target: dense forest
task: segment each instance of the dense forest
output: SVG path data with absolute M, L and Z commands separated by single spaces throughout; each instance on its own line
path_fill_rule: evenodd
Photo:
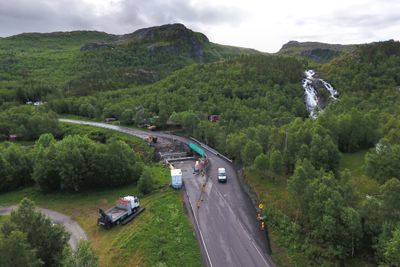
M 266 55 L 254 51 L 214 45 L 203 35 L 175 25 L 162 28 L 151 28 L 125 36 L 111 36 L 100 33 L 88 32 L 42 36 L 18 36 L 0 41 L 0 99 L 0 138 L 6 140 L 12 133 L 19 140 L 37 140 L 28 153 L 17 145 L 6 143 L 1 146 L 0 169 L 1 174 L 0 189 L 4 191 L 35 183 L 43 190 L 80 191 L 94 185 L 100 187 L 136 183 L 141 175 L 147 175 L 142 165 L 148 156 L 137 155 L 125 143 L 110 139 L 103 143 L 97 134 L 82 136 L 69 135 L 57 123 L 57 116 L 75 115 L 97 120 L 116 118 L 123 124 L 136 126 L 155 125 L 160 129 L 179 129 L 180 133 L 196 137 L 230 157 L 247 172 L 255 172 L 266 182 L 283 185 L 289 209 L 283 209 L 277 205 L 267 203 L 267 215 L 271 230 L 281 237 L 278 242 L 287 249 L 288 256 L 302 254 L 305 259 L 304 265 L 331 265 L 348 264 L 353 258 L 381 266 L 400 266 L 400 117 L 400 42 L 389 41 L 356 46 L 330 55 L 328 63 L 320 64 L 306 58 L 281 55 Z M 310 119 L 305 106 L 301 84 L 304 71 L 311 66 L 315 67 L 320 76 L 332 83 L 340 94 L 339 100 L 332 100 L 316 119 Z M 366 193 L 355 183 L 353 171 L 340 168 L 341 156 L 366 151 L 364 161 L 366 180 L 376 182 L 374 194 Z M 48 101 L 43 106 L 20 105 L 29 99 Z M 114 175 L 103 166 L 121 164 L 120 173 Z M 37 39 L 31 47 L 25 52 L 27 39 Z M 219 115 L 219 122 L 208 121 L 208 115 Z M 27 167 L 12 168 L 10 163 L 16 161 Z M 123 162 L 115 163 L 115 157 L 124 158 Z M 79 166 L 75 166 L 76 158 L 80 158 Z

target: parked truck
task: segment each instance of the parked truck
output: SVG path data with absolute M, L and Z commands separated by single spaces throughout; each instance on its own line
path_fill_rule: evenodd
M 126 196 L 119 199 L 118 200 L 116 205 L 109 209 L 105 211 L 99 209 L 98 225 L 100 225 L 108 229 L 115 225 L 120 224 L 125 224 L 129 222 L 135 218 L 139 214 L 144 211 L 144 207 L 140 207 L 140 203 L 138 197 L 132 196 Z

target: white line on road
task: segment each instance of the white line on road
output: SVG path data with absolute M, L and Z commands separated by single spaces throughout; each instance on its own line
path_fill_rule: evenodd
M 187 192 L 187 190 L 185 190 L 186 195 L 188 199 L 189 203 L 190 206 L 195 220 L 196 225 L 200 235 L 201 241 L 205 250 L 208 261 L 210 265 L 210 267 L 213 267 L 213 265 L 209 255 L 207 247 L 204 241 L 204 238 L 201 231 L 200 226 L 197 219 L 196 214 L 194 210 L 189 196 Z

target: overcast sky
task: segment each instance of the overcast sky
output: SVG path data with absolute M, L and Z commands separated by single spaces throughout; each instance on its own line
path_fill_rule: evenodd
M 328 1 L 320 0 L 303 1 L 289 0 L 223 0 L 0 0 L 0 36 L 8 36 L 24 32 L 43 32 L 81 30 L 98 30 L 116 34 L 129 33 L 141 28 L 169 23 L 182 23 L 191 29 L 205 33 L 212 42 L 230 45 L 254 48 L 266 52 L 275 52 L 285 43 L 290 40 L 307 41 L 315 41 L 346 44 L 355 43 L 361 43 L 391 39 L 399 40 L 400 34 L 400 0 L 332 0 Z

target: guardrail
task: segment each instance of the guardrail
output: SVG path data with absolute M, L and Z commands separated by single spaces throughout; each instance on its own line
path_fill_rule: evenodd
M 193 137 L 190 137 L 191 140 L 196 142 L 203 148 L 207 150 L 215 155 L 220 157 L 230 162 L 231 164 L 233 161 L 227 157 L 216 150 L 206 145 Z

